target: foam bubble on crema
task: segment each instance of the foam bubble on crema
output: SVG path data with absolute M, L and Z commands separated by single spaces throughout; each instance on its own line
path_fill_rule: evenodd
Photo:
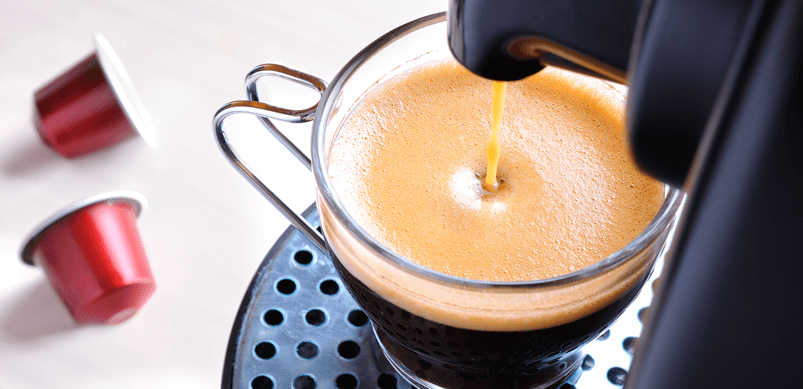
M 664 199 L 664 186 L 638 171 L 626 147 L 623 95 L 603 82 L 550 67 L 529 78 L 508 84 L 501 126 L 501 154 L 497 175 L 503 181 L 495 193 L 484 192 L 480 186 L 486 169 L 491 117 L 492 82 L 474 76 L 451 59 L 425 64 L 381 83 L 365 94 L 342 125 L 328 153 L 328 167 L 334 190 L 346 210 L 366 232 L 384 246 L 415 263 L 456 277 L 494 281 L 525 281 L 551 278 L 585 268 L 622 248 L 642 231 L 655 215 Z M 392 274 L 395 270 L 369 252 L 361 253 L 335 224 L 323 205 L 321 214 L 333 250 L 346 268 L 385 297 L 414 312 L 434 312 L 438 303 L 430 294 L 446 293 L 437 286 L 430 290 L 405 289 L 405 273 Z M 622 290 L 607 290 L 586 303 L 577 303 L 570 292 L 554 300 L 564 308 L 548 308 L 557 316 L 564 309 L 596 309 L 598 301 L 614 299 Z M 442 315 L 443 323 L 462 315 L 483 317 L 482 309 L 508 309 L 497 303 L 486 308 L 473 303 Z M 529 326 L 548 325 L 526 312 L 517 320 L 514 306 L 504 327 Z M 634 283 L 634 274 L 621 275 L 622 288 Z M 544 299 L 531 296 L 530 307 L 536 307 Z

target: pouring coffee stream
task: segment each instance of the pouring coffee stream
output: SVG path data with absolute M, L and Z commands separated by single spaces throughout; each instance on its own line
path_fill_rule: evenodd
M 497 179 L 497 168 L 501 152 L 500 129 L 504 108 L 504 99 L 506 87 L 506 82 L 495 81 L 493 82 L 492 103 L 492 114 L 491 135 L 488 148 L 488 165 L 485 179 L 483 181 L 482 188 L 487 191 L 492 193 L 496 191 L 500 183 Z

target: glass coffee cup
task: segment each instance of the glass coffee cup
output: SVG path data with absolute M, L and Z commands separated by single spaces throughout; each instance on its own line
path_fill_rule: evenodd
M 369 45 L 343 68 L 328 87 L 320 79 L 276 65 L 263 65 L 253 69 L 245 79 L 249 100 L 231 102 L 220 109 L 215 117 L 214 126 L 221 149 L 242 174 L 320 248 L 330 254 L 346 288 L 370 318 L 381 350 L 399 373 L 417 387 L 476 388 L 500 387 L 544 388 L 558 385 L 577 369 L 584 356 L 582 347 L 607 329 L 634 299 L 666 244 L 682 199 L 681 191 L 667 188 L 664 202 L 654 219 L 634 240 L 612 255 L 590 266 L 566 275 L 538 281 L 514 282 L 477 281 L 444 274 L 419 265 L 391 251 L 369 235 L 346 210 L 334 189 L 328 171 L 328 153 L 338 131 L 361 97 L 377 84 L 422 64 L 452 57 L 447 45 L 445 14 L 436 14 L 413 21 L 390 32 Z M 318 189 L 317 206 L 325 238 L 285 205 L 238 157 L 227 141 L 222 125 L 225 118 L 238 112 L 258 115 L 265 126 L 313 171 Z M 267 76 L 278 76 L 309 86 L 322 94 L 320 102 L 307 110 L 289 110 L 259 102 L 255 80 Z M 313 120 L 311 161 L 278 131 L 269 119 L 299 122 Z

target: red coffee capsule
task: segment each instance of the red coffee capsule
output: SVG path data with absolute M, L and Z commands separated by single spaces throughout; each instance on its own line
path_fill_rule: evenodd
M 39 135 L 46 144 L 65 157 L 72 158 L 113 145 L 134 134 L 140 134 L 150 146 L 155 144 L 152 127 L 127 75 L 119 60 L 103 36 L 95 35 L 95 51 L 83 60 L 34 93 L 35 104 L 34 121 Z
M 31 233 L 21 252 L 22 260 L 26 263 L 42 267 L 56 291 L 78 323 L 116 324 L 127 320 L 143 306 L 155 290 L 155 283 L 137 227 L 137 220 L 145 205 L 145 198 L 134 192 L 118 191 L 103 194 L 85 199 L 57 213 L 41 224 Z

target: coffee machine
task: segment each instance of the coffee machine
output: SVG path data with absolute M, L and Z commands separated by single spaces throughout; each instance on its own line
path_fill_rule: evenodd
M 802 337 L 796 327 L 796 309 L 803 296 L 798 279 L 803 273 L 803 250 L 798 246 L 803 232 L 803 1 L 719 0 L 627 0 L 596 2 L 577 0 L 449 0 L 449 45 L 456 59 L 469 70 L 485 78 L 507 81 L 518 80 L 553 65 L 628 85 L 627 123 L 632 151 L 642 170 L 671 185 L 683 188 L 688 197 L 648 319 L 643 331 L 624 387 L 653 389 L 668 388 L 799 387 L 803 381 Z

